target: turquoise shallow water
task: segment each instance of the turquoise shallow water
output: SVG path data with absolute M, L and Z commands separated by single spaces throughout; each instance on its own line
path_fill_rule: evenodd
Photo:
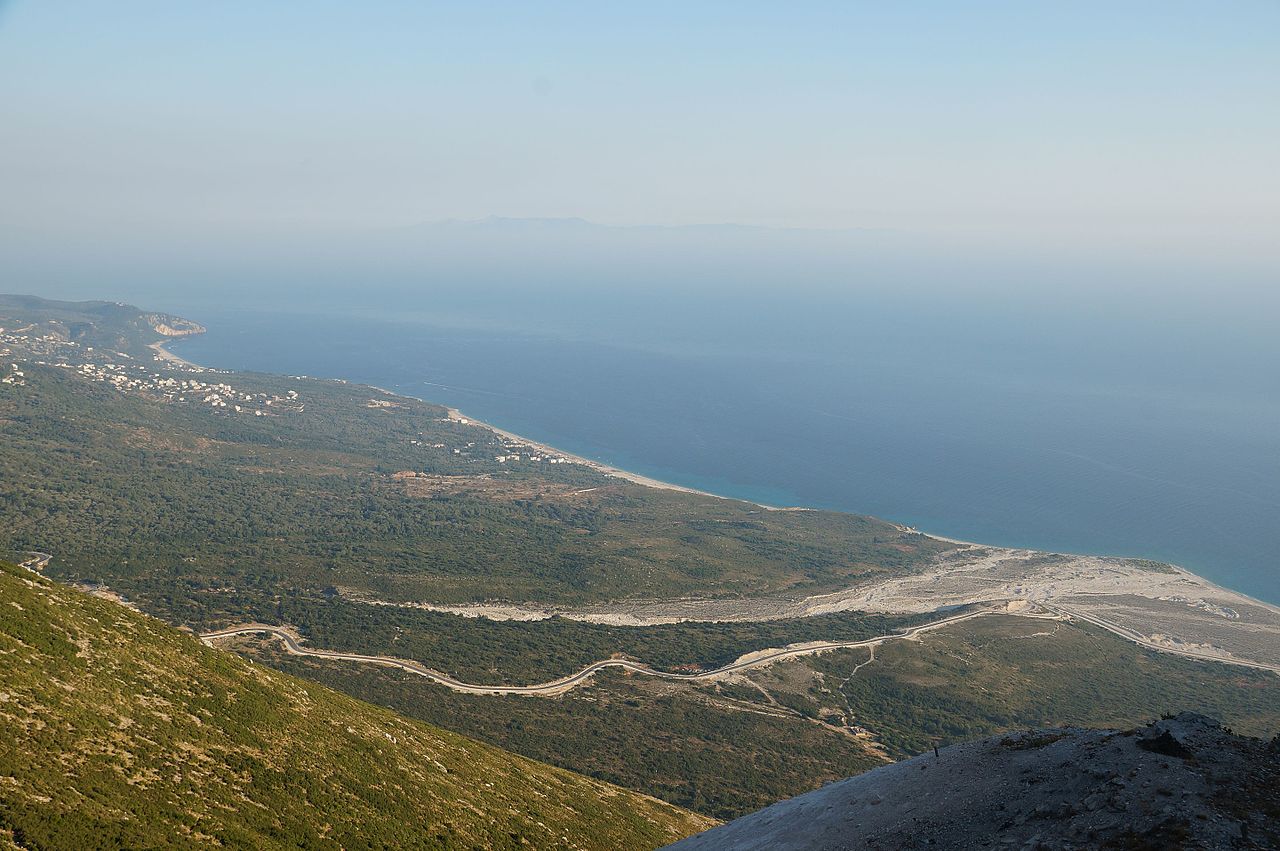
M 660 306 L 650 315 L 603 315 L 570 330 L 533 319 L 497 330 L 477 320 L 429 314 L 319 311 L 303 315 L 193 309 L 185 311 L 211 328 L 208 335 L 174 344 L 174 352 L 206 365 L 345 378 L 374 384 L 456 407 L 505 429 L 644 474 L 713 492 L 770 503 L 816 506 L 873 514 L 952 537 L 1053 550 L 1142 556 L 1175 562 L 1222 584 L 1280 604 L 1280 359 L 1266 340 L 1223 337 L 1221 345 L 1122 326 L 1014 322 L 877 307 L 818 316 L 744 310 L 737 316 L 663 318 Z

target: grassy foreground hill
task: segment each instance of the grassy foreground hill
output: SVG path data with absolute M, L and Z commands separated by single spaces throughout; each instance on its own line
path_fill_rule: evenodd
M 0 846 L 40 848 L 219 846 L 264 848 L 385 847 L 425 848 L 507 847 L 652 848 L 709 826 L 711 821 L 639 794 L 531 761 L 344 696 L 332 690 L 204 646 L 196 638 L 108 600 L 92 597 L 15 566 L 0 563 Z

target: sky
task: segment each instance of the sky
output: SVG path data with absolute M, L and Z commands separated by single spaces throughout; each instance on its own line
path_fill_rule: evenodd
M 0 243 L 73 246 L 83 239 L 171 242 L 195 234 L 338 233 L 489 216 L 578 217 L 610 225 L 677 225 L 727 222 L 788 228 L 877 229 L 990 246 L 1066 246 L 1072 250 L 1188 253 L 1280 267 L 1280 5 L 1275 2 L 797 2 L 496 3 L 366 2 L 11 1 L 0 4 L 0 224 Z

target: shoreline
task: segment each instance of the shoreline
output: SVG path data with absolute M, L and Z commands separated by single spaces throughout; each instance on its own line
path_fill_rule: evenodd
M 807 507 L 785 507 L 773 506 L 688 487 L 646 476 L 569 452 L 498 427 L 492 424 L 470 416 L 456 408 L 446 407 L 448 418 L 452 421 L 484 428 L 505 438 L 543 453 L 555 455 L 605 474 L 647 487 L 709 497 L 750 503 L 768 510 L 800 511 L 815 510 Z M 160 360 L 173 365 L 199 369 L 212 369 L 183 358 L 165 347 L 179 338 L 153 342 L 148 346 Z M 386 395 L 412 399 L 437 406 L 441 403 L 370 384 L 366 386 Z M 318 380 L 347 380 L 318 378 Z
M 716 498 L 746 502 L 750 501 L 704 491 L 649 477 L 565 451 L 558 448 L 503 429 L 470 416 L 450 406 L 447 410 L 450 421 L 481 427 L 493 432 L 511 441 L 547 454 L 551 454 L 590 468 L 598 472 L 648 487 Z M 751 502 L 769 510 L 810 510 L 798 508 L 781 508 Z M 419 400 L 432 404 L 429 400 Z
M 1011 553 L 1033 553 L 1078 560 L 1120 561 L 1129 560 L 1149 560 L 1169 568 L 1172 574 L 1192 586 L 1216 595 L 1220 600 L 1260 607 L 1280 617 L 1280 606 L 1227 587 L 1174 563 L 1134 556 L 1061 552 L 1028 547 L 1013 547 L 965 540 L 934 534 L 884 518 L 875 518 L 906 532 L 913 532 L 934 540 L 953 544 L 964 549 L 980 549 Z M 772 511 L 818 511 L 823 509 L 808 507 L 784 507 L 772 506 L 737 497 L 723 495 L 666 482 L 566 452 L 548 444 L 533 440 L 469 416 L 456 408 L 446 406 L 449 419 L 487 429 L 503 437 L 542 452 L 552 453 L 600 472 L 643 486 L 744 503 Z M 482 604 L 463 606 L 427 606 L 437 610 L 465 616 L 493 617 L 498 620 L 512 618 L 518 620 L 528 619 L 532 611 L 519 604 L 509 603 L 490 613 L 492 607 Z M 539 612 L 530 619 L 537 619 L 555 614 L 573 619 L 574 615 L 570 611 Z M 622 625 L 628 618 L 607 617 L 597 622 Z M 1236 665 L 1240 662 L 1227 657 L 1214 660 Z M 1129 639 L 1124 627 L 1111 630 Z M 839 596 L 843 591 L 828 595 L 816 595 L 812 601 L 829 596 Z M 405 395 L 377 388 L 391 395 Z M 675 617 L 674 621 L 699 618 Z M 1154 649 L 1154 644 L 1138 642 Z M 1274 666 L 1263 665 L 1278 673 Z M 589 616 L 582 620 L 596 621 Z
M 486 429 L 504 438 L 544 453 L 556 455 L 604 474 L 645 487 L 743 503 L 771 511 L 815 511 L 830 510 L 804 506 L 774 506 L 743 498 L 697 489 L 658 479 L 578 455 L 499 427 L 466 414 L 459 409 L 426 399 L 369 384 L 363 385 L 384 394 L 445 407 L 449 420 Z M 1226 596 L 1258 605 L 1280 613 L 1280 605 L 1256 598 L 1245 592 L 1226 587 L 1180 565 L 1146 557 L 1108 554 L 1062 552 L 1031 547 L 1014 547 L 959 539 L 931 533 L 884 518 L 873 517 L 906 532 L 913 532 L 931 539 L 969 548 L 987 548 L 996 550 L 1037 552 L 1049 555 L 1076 558 L 1126 559 L 1147 559 L 1163 565 L 1196 584 Z M 164 347 L 179 338 L 149 344 L 160 359 L 177 366 L 199 369 L 212 369 L 182 358 Z M 347 380 L 317 378 L 317 380 Z
M 148 345 L 148 348 L 152 350 L 155 354 L 157 359 L 171 365 L 199 369 L 205 369 L 205 368 L 181 357 L 168 350 L 165 346 L 180 338 L 172 338 L 155 342 Z

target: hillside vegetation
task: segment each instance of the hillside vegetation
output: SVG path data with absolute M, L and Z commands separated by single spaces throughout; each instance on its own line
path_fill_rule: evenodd
M 140 312 L 138 308 L 117 302 L 97 301 L 72 302 L 49 300 L 33 296 L 0 294 L 0 327 L 16 323 L 35 325 L 42 336 L 98 350 L 133 351 L 137 356 L 143 348 L 160 339 L 200 333 L 205 329 L 195 323 L 168 314 Z
M 519 847 L 652 848 L 710 825 L 709 821 L 658 801 L 498 750 L 202 645 L 197 639 L 110 601 L 86 595 L 11 565 L 0 563 L 0 837 L 22 848 L 152 848 L 194 845 L 268 848 L 329 847 L 510 848 Z
M 25 384 L 0 386 L 0 506 L 11 521 L 0 532 L 0 549 L 42 549 L 56 555 L 50 571 L 65 578 L 96 579 L 139 601 L 151 612 L 195 623 L 218 624 L 240 616 L 228 588 L 261 598 L 285 590 L 314 595 L 327 591 L 392 601 L 470 602 L 497 599 L 568 604 L 619 598 L 817 592 L 925 564 L 947 545 L 874 519 L 823 512 L 772 512 L 742 503 L 633 485 L 572 463 L 522 469 L 493 460 L 508 449 L 488 430 L 447 420 L 444 409 L 396 396 L 395 407 L 369 407 L 371 388 L 282 377 L 194 374 L 206 382 L 229 382 L 247 394 L 298 394 L 297 410 L 264 416 L 228 414 L 197 403 L 175 404 L 125 392 L 63 369 L 24 364 Z M 399 471 L 430 472 L 435 490 L 395 477 Z
M 45 571 L 53 577 L 119 592 L 151 616 L 203 631 L 251 620 L 293 627 L 315 648 L 409 658 L 475 683 L 530 683 L 551 679 L 608 656 L 625 655 L 668 670 L 715 667 L 747 651 L 794 642 L 882 635 L 926 617 L 848 613 L 753 623 L 680 623 L 637 628 L 560 619 L 498 622 L 421 609 L 414 603 L 529 602 L 540 609 L 685 598 L 791 598 L 924 571 L 955 546 L 872 518 L 821 511 L 771 511 L 752 504 L 638 486 L 580 464 L 560 462 L 428 403 L 338 381 L 196 369 L 154 361 L 154 315 L 103 302 L 74 305 L 0 297 L 0 550 L 41 550 L 54 556 Z M 729 818 L 879 763 L 953 741 L 1030 724 L 1131 724 L 1166 710 L 1194 709 L 1212 714 L 1239 730 L 1270 729 L 1280 718 L 1280 681 L 1274 675 L 1155 653 L 1083 624 L 1012 617 L 983 619 L 878 648 L 841 651 L 785 662 L 712 683 L 678 683 L 610 672 L 556 700 L 461 695 L 411 674 L 379 667 L 285 656 L 276 643 L 248 637 L 231 645 L 267 664 L 508 750 L 653 795 L 713 817 Z
M 711 683 L 678 683 L 611 673 L 556 700 L 462 695 L 403 671 L 361 664 L 284 655 L 275 641 L 247 640 L 239 646 L 264 662 L 431 723 L 438 723 L 504 748 L 659 796 L 679 805 L 726 820 L 890 760 L 932 751 L 932 747 L 1021 728 L 1052 725 L 1125 726 L 1168 712 L 1191 710 L 1213 715 L 1241 733 L 1272 736 L 1280 727 L 1280 678 L 1271 673 L 1182 658 L 1146 649 L 1088 624 L 993 616 L 969 621 L 876 648 L 874 662 L 866 649 L 839 650 L 780 662 Z

